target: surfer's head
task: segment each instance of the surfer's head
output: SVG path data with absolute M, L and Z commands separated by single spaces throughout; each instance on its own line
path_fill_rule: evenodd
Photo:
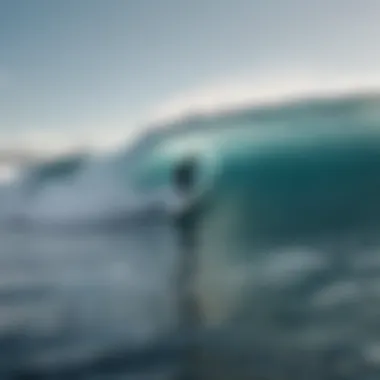
M 195 184 L 196 174 L 196 162 L 193 157 L 189 157 L 183 161 L 176 167 L 174 171 L 173 178 L 174 185 L 177 190 L 182 193 L 186 193 L 190 192 Z

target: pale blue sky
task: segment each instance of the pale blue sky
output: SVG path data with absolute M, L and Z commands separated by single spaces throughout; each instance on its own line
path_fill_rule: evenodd
M 108 129 L 129 131 L 153 108 L 166 100 L 217 81 L 241 75 L 258 75 L 297 67 L 329 73 L 376 72 L 380 61 L 380 4 L 378 0 L 130 0 L 0 0 L 0 123 L 2 134 L 31 134 L 36 131 L 58 131 L 69 134 L 79 130 L 96 133 Z

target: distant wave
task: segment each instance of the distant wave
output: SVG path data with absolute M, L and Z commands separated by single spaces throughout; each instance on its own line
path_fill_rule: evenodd
M 141 187 L 139 181 L 141 174 L 150 163 L 163 157 L 174 162 L 187 154 L 201 154 L 204 160 L 210 160 L 217 144 L 224 139 L 224 144 L 230 143 L 230 136 L 238 136 L 240 130 L 246 132 L 241 141 L 246 142 L 255 138 L 257 132 L 270 130 L 275 134 L 297 129 L 315 131 L 322 127 L 344 133 L 350 130 L 360 131 L 364 128 L 380 128 L 380 95 L 373 93 L 341 96 L 317 97 L 303 100 L 257 106 L 243 107 L 210 113 L 195 114 L 160 125 L 156 123 L 148 126 L 147 131 L 132 145 L 128 148 L 103 157 L 72 155 L 29 168 L 18 179 L 0 187 L 0 218 L 4 224 L 14 220 L 35 223 L 85 223 L 123 219 L 122 215 L 133 215 L 168 204 L 174 196 L 170 189 L 170 184 L 164 174 L 159 185 Z M 160 175 L 153 166 L 153 170 L 144 176 L 155 178 Z M 170 149 L 177 154 L 170 156 Z

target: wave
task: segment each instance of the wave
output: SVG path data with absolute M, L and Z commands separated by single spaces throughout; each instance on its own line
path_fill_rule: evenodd
M 296 141 L 295 135 L 312 136 L 319 133 L 342 135 L 349 133 L 363 134 L 365 130 L 376 134 L 380 124 L 380 94 L 373 93 L 330 97 L 320 97 L 269 105 L 243 107 L 211 113 L 194 113 L 161 125 L 155 124 L 149 125 L 146 132 L 132 145 L 127 148 L 102 157 L 83 155 L 67 156 L 28 168 L 15 180 L 0 187 L 0 219 L 5 224 L 16 221 L 35 223 L 85 223 L 118 220 L 144 212 L 182 205 L 185 201 L 174 192 L 172 180 L 173 169 L 189 156 L 196 157 L 201 163 L 201 173 L 199 183 L 202 189 L 211 188 L 219 174 L 221 157 L 227 151 L 242 152 L 260 148 L 261 141 L 277 141 L 289 137 Z

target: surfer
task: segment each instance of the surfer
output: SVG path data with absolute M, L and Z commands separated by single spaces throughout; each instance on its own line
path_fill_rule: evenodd
M 199 209 L 200 205 L 196 202 L 190 201 L 194 192 L 197 178 L 197 162 L 192 156 L 174 170 L 173 179 L 173 183 L 178 196 L 182 199 L 185 199 L 183 206 L 176 214 L 175 219 L 176 227 L 179 233 L 180 245 L 180 256 L 178 270 L 179 314 L 181 329 L 184 331 L 186 338 L 194 338 L 194 333 L 198 332 L 201 325 L 199 308 L 194 290 L 194 284 L 196 280 L 197 268 L 198 261 L 196 244 L 197 232 L 197 226 L 199 222 Z M 186 340 L 188 345 L 186 351 L 183 376 L 179 376 L 181 380 L 193 380 L 197 378 L 197 364 L 198 348 L 196 342 Z
M 180 288 L 182 292 L 181 298 L 183 299 L 181 310 L 186 327 L 192 327 L 192 325 L 197 325 L 198 315 L 194 294 L 191 290 L 197 270 L 196 243 L 197 224 L 199 216 L 199 205 L 195 202 L 187 201 L 190 199 L 195 187 L 197 174 L 196 171 L 196 162 L 194 158 L 189 158 L 180 165 L 175 171 L 173 177 L 173 182 L 179 197 L 185 200 L 181 208 L 176 214 L 176 226 L 179 232 L 179 237 L 182 251 L 179 274 Z

